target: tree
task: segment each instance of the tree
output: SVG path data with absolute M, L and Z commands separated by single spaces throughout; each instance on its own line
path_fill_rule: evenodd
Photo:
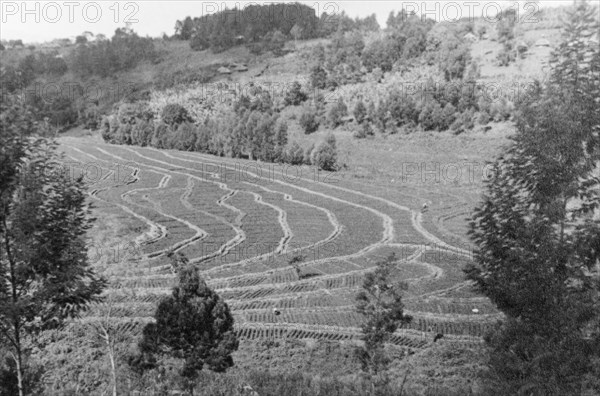
M 36 130 L 27 112 L 20 105 L 4 108 L 1 115 L 0 188 L 0 340 L 7 345 L 15 362 L 19 395 L 24 395 L 28 391 L 24 387 L 25 368 L 23 364 L 28 338 L 43 330 L 60 326 L 65 319 L 75 317 L 89 302 L 98 300 L 105 283 L 104 279 L 97 277 L 88 264 L 85 231 L 90 227 L 91 221 L 86 203 L 85 185 L 82 178 L 74 178 L 60 167 L 54 144 L 43 139 L 25 137 Z
M 340 96 L 337 101 L 332 107 L 329 112 L 327 116 L 328 121 L 331 126 L 335 128 L 342 123 L 342 118 L 348 114 L 348 110 L 346 105 L 342 97 Z
M 171 296 L 163 299 L 160 303 L 154 315 L 156 323 L 147 324 L 143 331 L 143 339 L 138 343 L 141 354 L 132 364 L 154 366 L 154 355 L 165 355 L 182 358 L 184 362 L 181 372 L 193 396 L 194 382 L 200 370 L 205 366 L 216 372 L 223 372 L 233 365 L 231 354 L 239 347 L 233 327 L 234 320 L 227 305 L 201 278 L 196 268 L 190 265 L 184 256 L 179 256 L 177 265 L 179 281 L 178 285 L 173 288 Z
M 308 97 L 306 93 L 302 91 L 302 86 L 298 81 L 294 81 L 291 86 L 289 90 L 287 90 L 284 98 L 284 102 L 287 107 L 291 105 L 295 106 L 300 104 L 306 101 Z
M 327 85 L 327 74 L 325 70 L 322 66 L 318 65 L 311 68 L 310 77 L 311 84 L 313 88 L 318 89 L 325 89 Z
M 316 110 L 311 107 L 307 107 L 303 111 L 299 120 L 299 124 L 304 130 L 305 134 L 309 134 L 314 132 L 318 129 L 319 125 L 316 114 Z
M 175 38 L 182 40 L 188 40 L 192 37 L 194 30 L 194 24 L 192 19 L 189 15 L 182 21 L 176 21 L 175 30 Z
M 118 396 L 118 372 L 119 353 L 117 344 L 129 341 L 128 336 L 113 318 L 113 309 L 115 306 L 114 293 L 101 307 L 100 315 L 98 320 L 90 324 L 93 332 L 93 339 L 101 344 L 105 348 L 109 360 L 112 384 L 112 396 Z M 127 297 L 134 299 L 135 295 L 131 294 Z M 120 288 L 120 285 L 115 285 L 114 288 L 116 289 Z
M 475 263 L 466 269 L 467 277 L 505 313 L 507 318 L 487 339 L 491 349 L 490 365 L 499 391 L 503 393 L 556 394 L 584 394 L 584 378 L 598 368 L 592 365 L 600 356 L 599 300 L 600 224 L 594 218 L 600 207 L 598 168 L 600 157 L 600 113 L 598 109 L 598 49 L 593 44 L 578 46 L 586 30 L 598 29 L 595 21 L 587 18 L 592 8 L 583 1 L 570 13 L 564 30 L 563 41 L 556 54 L 556 63 L 549 81 L 544 87 L 539 83 L 517 106 L 517 133 L 512 144 L 495 164 L 495 175 L 487 184 L 484 199 L 475 212 L 470 233 L 478 248 Z
M 375 271 L 368 273 L 363 281 L 362 290 L 356 295 L 356 310 L 366 318 L 362 328 L 364 347 L 358 349 L 357 354 L 361 361 L 363 370 L 371 374 L 376 375 L 388 366 L 389 360 L 385 354 L 384 345 L 397 328 L 404 324 L 408 323 L 413 319 L 409 316 L 404 314 L 404 306 L 402 302 L 402 290 L 406 289 L 406 285 L 402 283 L 394 283 L 392 278 L 397 260 L 394 253 L 377 263 Z
M 182 122 L 177 128 L 175 132 L 172 136 L 172 142 L 170 145 L 172 148 L 183 151 L 192 151 L 194 147 L 196 141 L 195 128 L 193 124 L 189 122 Z
M 363 19 L 357 18 L 357 22 L 358 28 L 367 32 L 376 32 L 380 30 L 380 27 L 378 22 L 377 21 L 376 14 L 371 14 Z
M 288 149 L 286 156 L 288 162 L 293 165 L 301 165 L 304 161 L 304 156 L 303 151 L 300 145 L 295 141 L 294 141 Z
M 285 45 L 286 39 L 285 35 L 281 31 L 277 30 L 275 32 L 270 32 L 265 36 L 263 40 L 265 45 L 265 49 L 272 52 L 274 56 L 279 56 L 283 55 L 283 49 Z
M 304 150 L 304 159 L 303 157 L 304 164 L 309 165 L 311 165 L 312 164 L 311 160 L 313 151 L 315 150 L 315 145 L 316 144 L 312 143 Z
M 167 124 L 167 125 L 176 126 L 184 122 L 188 122 L 192 121 L 187 110 L 182 106 L 178 104 L 173 103 L 171 104 L 167 104 L 163 109 L 161 113 L 161 120 Z
M 290 31 L 290 33 L 294 39 L 295 40 L 295 44 L 297 45 L 297 41 L 301 38 L 302 38 L 303 31 L 302 27 L 297 24 L 295 24 Z
M 142 120 L 144 119 L 139 119 L 133 127 L 131 133 L 131 140 L 133 145 L 146 146 L 150 144 L 151 140 L 154 130 L 154 125 L 152 121 Z
M 84 35 L 80 35 L 76 37 L 76 39 L 75 43 L 78 45 L 86 44 L 88 41 L 87 37 Z
M 471 59 L 471 53 L 468 45 L 462 42 L 457 37 L 451 37 L 451 38 L 444 40 L 441 45 L 437 57 L 437 61 L 439 69 L 444 75 L 446 81 L 450 81 L 454 79 L 462 79 L 464 74 Z
M 358 124 L 362 124 L 362 123 L 365 119 L 367 115 L 367 109 L 362 100 L 359 100 L 356 104 L 354 108 L 353 113 L 355 119 Z
M 316 166 L 320 169 L 328 171 L 337 171 L 337 155 L 335 138 L 333 134 L 329 134 L 325 141 L 321 142 L 311 153 L 310 160 L 311 164 Z
M 285 162 L 286 158 L 286 148 L 288 141 L 288 126 L 287 122 L 281 120 L 276 127 L 275 138 L 274 137 L 275 143 L 275 153 L 274 160 L 280 162 Z

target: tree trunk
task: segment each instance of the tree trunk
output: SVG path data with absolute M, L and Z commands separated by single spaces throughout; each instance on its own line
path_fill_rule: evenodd
M 19 396 L 24 396 L 23 381 L 22 349 L 20 339 L 20 327 L 19 318 L 13 315 L 13 324 L 15 333 L 13 342 L 16 354 L 15 359 L 17 371 L 18 388 Z M 6 222 L 6 216 L 3 219 L 3 229 L 4 227 L 6 257 L 9 259 L 10 281 L 12 292 L 11 294 L 13 307 L 17 305 L 18 301 L 16 274 L 16 266 L 12 256 L 7 232 L 8 228 Z
M 114 358 L 114 354 L 113 350 L 109 346 L 109 355 L 113 379 L 113 396 L 117 396 L 117 382 L 116 367 Z
M 117 396 L 117 378 L 114 348 L 108 329 L 108 327 L 101 323 L 100 328 L 102 332 L 101 336 L 104 340 L 105 344 L 106 344 L 110 362 L 111 366 L 111 371 L 113 382 L 113 396 Z M 110 317 L 110 313 L 112 308 L 112 304 L 107 315 L 107 319 L 111 318 Z
M 17 370 L 18 388 L 19 396 L 24 396 L 23 381 L 23 374 L 22 355 L 20 345 L 16 348 L 16 359 L 15 359 Z

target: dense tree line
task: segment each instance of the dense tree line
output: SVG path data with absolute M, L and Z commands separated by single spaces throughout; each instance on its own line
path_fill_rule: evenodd
M 152 39 L 140 37 L 134 32 L 127 28 L 118 28 L 111 39 L 79 44 L 71 53 L 69 58 L 70 68 L 72 72 L 79 76 L 84 78 L 92 76 L 106 77 L 122 71 L 129 70 L 133 68 L 143 61 L 154 61 L 158 60 L 158 53 L 156 50 Z
M 181 105 L 173 104 L 165 106 L 157 120 L 144 102 L 122 103 L 115 114 L 104 118 L 101 127 L 102 137 L 109 142 L 119 144 L 127 144 L 188 151 L 194 151 L 234 158 L 245 158 L 264 161 L 297 164 L 305 163 L 315 165 L 327 170 L 337 170 L 337 157 L 334 138 L 322 143 L 308 153 L 304 153 L 296 143 L 288 144 L 287 123 L 274 111 L 272 98 L 268 92 L 258 88 L 253 92 L 252 98 L 244 95 L 230 108 L 216 115 L 206 117 L 204 120 L 193 120 Z
M 214 52 L 221 52 L 236 45 L 247 44 L 256 54 L 268 49 L 270 43 L 281 41 L 327 37 L 337 31 L 345 32 L 353 30 L 372 31 L 378 30 L 379 26 L 374 15 L 363 18 L 350 18 L 344 12 L 330 14 L 323 12 L 321 16 L 316 15 L 315 10 L 309 6 L 298 3 L 280 3 L 267 5 L 249 5 L 241 9 L 222 10 L 213 14 L 193 18 L 188 16 L 183 20 L 176 22 L 174 39 L 189 40 L 192 49 L 197 50 L 210 49 Z

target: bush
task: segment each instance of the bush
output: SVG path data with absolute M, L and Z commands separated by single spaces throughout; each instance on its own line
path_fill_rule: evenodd
M 148 110 L 145 103 L 137 102 L 135 103 L 122 103 L 118 108 L 117 115 L 117 119 L 120 124 L 130 124 L 132 125 L 136 123 L 138 119 L 145 119 L 147 120 L 152 118 L 152 114 Z
M 433 130 L 437 129 L 441 122 L 442 116 L 442 109 L 439 103 L 433 99 L 429 98 L 430 99 L 426 99 L 425 105 L 423 106 L 418 120 L 420 124 L 424 130 Z
M 287 162 L 287 157 L 286 146 L 288 142 L 288 124 L 284 120 L 280 120 L 275 128 L 275 138 L 274 136 L 275 144 L 275 152 L 273 158 L 274 162 Z
M 196 128 L 192 123 L 186 122 L 182 122 L 178 127 L 175 133 L 171 137 L 170 147 L 178 150 L 187 151 L 193 151 L 196 139 L 195 132 Z
M 348 114 L 347 107 L 341 96 L 336 103 L 330 110 L 328 114 L 328 121 L 331 126 L 335 128 L 342 123 L 342 118 Z
M 113 143 L 112 142 L 111 119 L 115 116 L 104 116 L 101 121 L 100 125 L 100 129 L 101 135 L 104 141 L 111 143 Z
M 200 152 L 210 152 L 210 143 L 211 133 L 210 126 L 211 128 L 211 123 L 210 119 L 207 119 L 204 124 L 200 125 L 196 127 L 196 140 L 194 146 L 194 150 Z
M 477 123 L 481 125 L 485 125 L 488 124 L 491 119 L 490 115 L 485 111 L 482 111 L 478 113 L 477 119 Z
M 353 113 L 355 119 L 358 124 L 362 124 L 362 123 L 365 119 L 367 115 L 367 109 L 362 100 L 359 100 L 356 104 L 354 108 Z
M 499 122 L 507 120 L 510 118 L 514 108 L 513 104 L 507 100 L 503 97 L 502 97 L 492 103 L 490 107 L 490 114 L 495 122 Z
M 517 59 L 515 53 L 510 46 L 506 45 L 504 45 L 502 49 L 498 54 L 496 58 L 497 62 L 499 66 L 508 66 Z
M 455 134 L 459 134 L 465 131 L 470 130 L 474 128 L 474 122 L 475 114 L 474 109 L 466 111 L 459 115 L 450 127 L 450 128 Z
M 447 130 L 454 122 L 456 118 L 456 110 L 454 106 L 450 103 L 447 103 L 444 107 L 442 111 L 440 123 L 439 128 L 439 130 Z
M 131 134 L 131 140 L 132 144 L 142 146 L 146 146 L 150 144 L 154 129 L 153 121 L 141 120 L 133 126 Z
M 304 156 L 303 160 L 305 164 L 310 165 L 312 164 L 311 157 L 312 159 L 312 154 L 315 148 L 315 146 L 313 142 L 311 145 L 306 148 L 304 152 Z
M 169 148 L 168 145 L 170 131 L 168 126 L 164 122 L 160 122 L 155 124 L 154 131 L 151 141 L 151 146 L 157 148 Z
M 209 48 L 210 44 L 208 40 L 203 36 L 205 35 L 197 34 L 190 39 L 190 48 L 195 51 L 201 51 Z
M 301 147 L 298 143 L 294 141 L 288 149 L 286 154 L 287 162 L 293 165 L 301 165 L 304 161 L 304 155 L 303 151 Z
M 187 110 L 182 106 L 178 104 L 167 104 L 163 109 L 161 113 L 161 117 L 162 121 L 169 125 L 178 125 L 184 122 L 191 122 L 192 120 Z
M 310 79 L 312 87 L 316 89 L 325 89 L 327 85 L 327 74 L 324 68 L 318 65 L 311 69 L 310 75 Z
M 353 135 L 356 138 L 360 139 L 365 138 L 371 136 L 375 135 L 374 134 L 373 128 L 369 122 L 366 122 L 361 125 L 359 125 Z
M 286 93 L 284 100 L 285 105 L 288 106 L 292 105 L 296 106 L 306 101 L 308 97 L 306 93 L 302 91 L 301 83 L 294 81 L 290 89 Z
M 300 126 L 304 129 L 305 134 L 310 134 L 316 131 L 319 127 L 319 123 L 317 119 L 316 111 L 313 107 L 308 107 L 304 109 L 299 121 Z
M 313 150 L 311 154 L 311 163 L 320 169 L 328 171 L 335 171 L 337 168 L 337 154 L 334 147 L 329 144 L 325 142 L 323 142 Z

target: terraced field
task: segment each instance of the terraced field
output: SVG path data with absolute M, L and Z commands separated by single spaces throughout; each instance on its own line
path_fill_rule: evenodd
M 239 336 L 243 339 L 278 338 L 357 339 L 360 335 L 361 317 L 353 310 L 354 297 L 361 285 L 364 274 L 372 270 L 377 261 L 393 252 L 398 259 L 396 276 L 409 284 L 404 301 L 414 320 L 394 336 L 393 343 L 411 348 L 424 348 L 438 332 L 451 342 L 479 343 L 484 332 L 498 317 L 498 313 L 486 299 L 472 293 L 464 280 L 461 268 L 473 258 L 462 237 L 453 234 L 455 219 L 465 212 L 466 204 L 458 197 L 407 187 L 400 193 L 342 180 L 317 180 L 307 167 L 290 167 L 220 158 L 200 154 L 104 144 L 90 139 L 62 137 L 61 147 L 75 174 L 85 174 L 98 227 L 126 229 L 126 236 L 119 236 L 120 244 L 133 247 L 132 251 L 102 261 L 102 270 L 111 279 L 111 287 L 107 292 L 112 305 L 110 318 L 131 332 L 138 332 L 151 318 L 157 303 L 175 283 L 175 275 L 165 254 L 172 250 L 183 253 L 198 267 L 210 286 L 226 299 L 233 311 Z M 96 320 L 104 314 L 106 308 L 97 304 L 75 325 Z M 299 274 L 289 264 L 291 257 L 302 257 Z M 419 208 L 424 199 L 433 202 L 430 212 L 420 213 Z M 93 240 L 95 246 L 107 241 Z M 274 315 L 275 307 L 282 314 Z

